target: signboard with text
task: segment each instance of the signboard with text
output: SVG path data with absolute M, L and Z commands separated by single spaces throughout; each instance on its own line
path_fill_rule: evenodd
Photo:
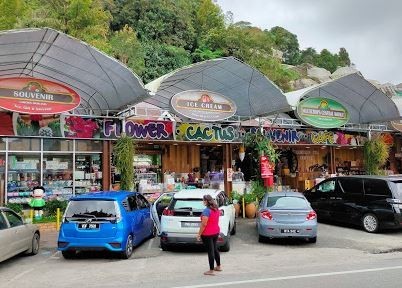
M 331 99 L 321 98 L 307 98 L 299 103 L 297 107 L 296 113 L 301 120 L 307 124 L 317 128 L 329 129 L 330 128 L 337 128 L 342 126 L 346 124 L 349 120 L 349 114 L 347 110 L 344 106 L 337 102 Z
M 0 79 L 0 108 L 15 112 L 30 114 L 38 114 L 42 115 L 51 114 L 58 114 L 72 110 L 79 106 L 80 102 L 80 96 L 73 90 L 65 85 L 48 80 L 22 77 L 23 78 L 6 78 Z
M 237 108 L 234 102 L 222 95 L 214 92 L 203 90 L 187 90 L 174 95 L 171 99 L 171 106 L 177 113 L 190 119 L 208 122 L 220 121 L 228 118 L 232 116 L 236 113 Z

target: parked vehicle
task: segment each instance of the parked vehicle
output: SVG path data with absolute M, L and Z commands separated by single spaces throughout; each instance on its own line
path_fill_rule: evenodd
M 371 233 L 388 228 L 402 228 L 402 177 L 356 176 L 346 176 L 344 177 L 336 177 L 325 180 L 304 193 L 306 197 L 311 203 L 318 215 L 319 219 L 331 220 L 335 222 L 347 223 L 361 226 L 366 231 Z
M 167 251 L 170 246 L 180 244 L 203 244 L 195 239 L 199 230 L 201 219 L 201 214 L 205 207 L 203 204 L 203 196 L 209 194 L 216 200 L 220 211 L 219 225 L 221 230 L 218 240 L 218 245 L 221 251 L 225 252 L 230 250 L 230 236 L 236 233 L 235 210 L 233 205 L 223 191 L 212 189 L 187 189 L 174 193 L 170 193 L 162 194 L 154 203 L 152 210 L 152 216 L 160 233 L 160 242 L 162 250 Z M 160 209 L 160 203 L 165 203 L 169 202 L 166 208 Z M 168 200 L 170 197 L 170 203 Z
M 27 254 L 34 255 L 38 254 L 40 243 L 40 233 L 38 227 L 35 225 L 25 223 L 23 219 L 15 212 L 8 208 L 0 207 L 0 262 L 10 258 L 23 252 Z
M 66 259 L 74 257 L 77 251 L 94 250 L 107 250 L 119 253 L 124 259 L 128 259 L 132 255 L 134 246 L 136 246 L 146 239 L 152 237 L 155 233 L 153 222 L 150 216 L 150 204 L 140 193 L 120 191 L 121 192 L 99 192 L 76 196 L 71 198 L 64 214 L 58 240 L 58 248 Z
M 267 239 L 278 238 L 304 238 L 314 244 L 317 240 L 317 215 L 307 200 L 301 193 L 295 192 L 271 192 L 265 194 L 264 198 L 261 201 L 256 221 L 259 238 L 259 242 L 263 242 Z

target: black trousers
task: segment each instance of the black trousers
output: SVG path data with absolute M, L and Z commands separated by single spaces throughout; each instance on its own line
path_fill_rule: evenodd
M 203 243 L 207 249 L 209 262 L 210 270 L 214 270 L 214 261 L 216 261 L 217 266 L 220 266 L 220 254 L 218 250 L 217 245 L 218 234 L 215 235 L 207 236 L 202 235 L 201 237 L 203 242 Z

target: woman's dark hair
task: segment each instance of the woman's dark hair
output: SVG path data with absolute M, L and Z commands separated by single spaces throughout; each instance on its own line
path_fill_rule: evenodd
M 212 195 L 204 195 L 203 198 L 204 202 L 205 200 L 207 204 L 206 206 L 211 209 L 214 210 L 218 210 L 218 206 L 216 202 L 211 196 Z

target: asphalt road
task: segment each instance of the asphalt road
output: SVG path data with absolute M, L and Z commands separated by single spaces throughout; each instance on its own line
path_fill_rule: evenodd
M 231 252 L 221 254 L 224 271 L 214 276 L 204 276 L 203 272 L 208 269 L 206 253 L 201 249 L 192 247 L 165 252 L 159 248 L 159 242 L 157 238 L 148 241 L 136 248 L 132 257 L 128 260 L 121 260 L 110 254 L 86 254 L 74 260 L 65 260 L 55 248 L 57 239 L 56 233 L 43 235 L 41 252 L 35 256 L 21 256 L 15 257 L 0 264 L 0 287 L 174 287 L 276 287 L 351 287 L 356 288 L 365 287 L 398 287 L 402 280 L 402 252 L 402 231 L 377 234 L 369 234 L 356 228 L 334 226 L 320 223 L 317 244 L 311 244 L 293 240 L 272 241 L 268 243 L 258 243 L 254 221 L 239 219 L 237 234 L 231 238 Z

